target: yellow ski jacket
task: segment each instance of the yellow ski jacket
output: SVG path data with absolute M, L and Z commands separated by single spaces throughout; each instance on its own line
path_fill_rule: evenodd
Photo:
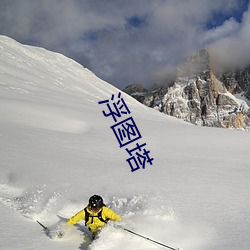
M 85 221 L 86 224 L 92 233 L 95 233 L 107 223 L 103 222 L 109 220 L 121 222 L 121 217 L 112 210 L 109 208 L 105 206 L 103 206 L 99 211 L 95 212 L 91 211 L 88 207 L 85 208 L 89 214 L 89 216 L 88 221 Z M 85 220 L 85 210 L 83 209 L 73 216 L 67 221 L 67 225 L 68 224 L 74 225 L 75 224 L 81 220 Z M 101 210 L 101 218 L 104 220 L 104 221 L 100 220 L 98 217 L 98 213 L 99 215 Z

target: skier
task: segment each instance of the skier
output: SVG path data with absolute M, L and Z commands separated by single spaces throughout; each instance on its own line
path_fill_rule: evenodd
M 121 217 L 109 208 L 105 206 L 105 205 L 101 196 L 97 195 L 94 195 L 89 198 L 89 203 L 86 207 L 70 218 L 67 222 L 67 224 L 71 225 L 75 224 L 81 220 L 85 220 L 85 224 L 89 229 L 92 233 L 92 238 L 94 239 L 97 235 L 101 228 L 105 226 L 105 225 L 109 220 L 121 222 Z

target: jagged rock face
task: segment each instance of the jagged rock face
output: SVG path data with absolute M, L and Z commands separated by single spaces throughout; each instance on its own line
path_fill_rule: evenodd
M 124 92 L 132 96 L 137 100 L 138 100 L 138 101 L 143 103 L 143 102 L 145 98 L 144 96 L 147 91 L 143 86 L 144 85 L 138 84 L 133 84 L 129 85 L 123 89 Z
M 132 85 L 128 85 L 123 91 L 130 95 L 136 93 L 142 93 L 146 91 L 143 85 L 141 84 L 130 84 Z
M 205 80 L 200 78 L 196 79 L 179 79 L 175 82 L 174 86 L 170 88 L 163 98 L 161 105 L 162 111 L 169 115 L 177 117 L 194 124 L 214 127 L 241 128 L 246 128 L 249 126 L 247 118 L 248 114 L 248 107 L 244 102 L 240 104 L 223 86 L 219 81 L 214 81 L 211 76 Z
M 229 92 L 234 94 L 237 93 L 242 93 L 249 101 L 250 99 L 250 66 L 249 66 L 244 69 L 230 70 L 232 71 L 225 72 L 221 74 L 218 74 L 218 79 L 219 79 L 224 83 L 227 88 Z
M 245 77 L 243 81 L 242 78 L 235 78 L 238 84 L 233 84 L 232 77 L 227 72 L 227 75 L 221 75 L 222 78 L 229 79 L 225 84 L 216 77 L 209 65 L 209 55 L 206 50 L 202 50 L 186 60 L 182 66 L 178 70 L 177 78 L 171 87 L 167 87 L 155 88 L 149 91 L 140 92 L 140 101 L 146 105 L 154 108 L 166 114 L 179 118 L 197 125 L 216 127 L 247 129 L 250 127 L 250 110 L 248 106 L 245 102 L 234 97 L 231 93 L 236 93 L 236 87 L 242 91 L 241 85 L 249 85 L 249 75 L 245 72 L 235 73 L 235 76 L 241 75 Z

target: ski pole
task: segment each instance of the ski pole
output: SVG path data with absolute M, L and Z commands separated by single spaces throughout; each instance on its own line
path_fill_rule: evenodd
M 125 228 L 121 228 L 124 230 L 130 233 L 145 239 L 149 241 L 153 242 L 157 244 L 172 250 L 181 250 L 178 248 L 174 248 L 166 245 L 157 241 L 156 241 L 144 236 L 130 230 Z

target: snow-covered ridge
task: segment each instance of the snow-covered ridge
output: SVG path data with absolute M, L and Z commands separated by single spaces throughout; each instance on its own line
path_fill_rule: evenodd
M 96 101 L 105 98 L 109 98 L 111 94 L 119 92 L 119 90 L 106 82 L 97 77 L 90 71 L 71 59 L 61 54 L 49 51 L 39 47 L 23 45 L 10 38 L 4 36 L 0 36 L 0 63 L 1 81 L 0 83 L 4 89 L 8 89 L 18 93 L 34 95 L 39 92 L 39 97 L 48 99 L 49 95 L 55 90 L 61 94 L 70 92 L 81 98 L 85 93 L 85 102 L 88 96 Z M 136 105 L 137 103 L 133 99 L 128 97 L 131 105 Z M 94 78 L 96 82 L 92 82 Z M 41 88 L 41 92 L 37 91 Z M 45 94 L 42 97 L 41 94 Z
M 8 106 L 9 113 L 2 115 L 2 119 L 13 120 L 25 125 L 55 130 L 76 133 L 81 133 L 90 128 L 86 120 L 72 119 L 72 110 L 66 107 L 62 110 L 55 105 L 51 107 L 50 103 L 67 102 L 69 94 L 75 98 L 72 105 L 79 101 L 80 105 L 85 105 L 85 103 L 92 103 L 93 105 L 104 99 L 109 99 L 112 94 L 118 94 L 119 90 L 97 77 L 90 71 L 74 61 L 60 54 L 48 51 L 42 48 L 23 45 L 5 36 L 0 36 L 0 70 L 1 76 L 0 80 L 1 94 L 1 105 L 0 109 L 3 113 Z M 124 93 L 126 100 L 132 109 L 141 105 Z M 23 109 L 20 113 L 20 105 Z M 29 102 L 33 102 L 32 107 Z

